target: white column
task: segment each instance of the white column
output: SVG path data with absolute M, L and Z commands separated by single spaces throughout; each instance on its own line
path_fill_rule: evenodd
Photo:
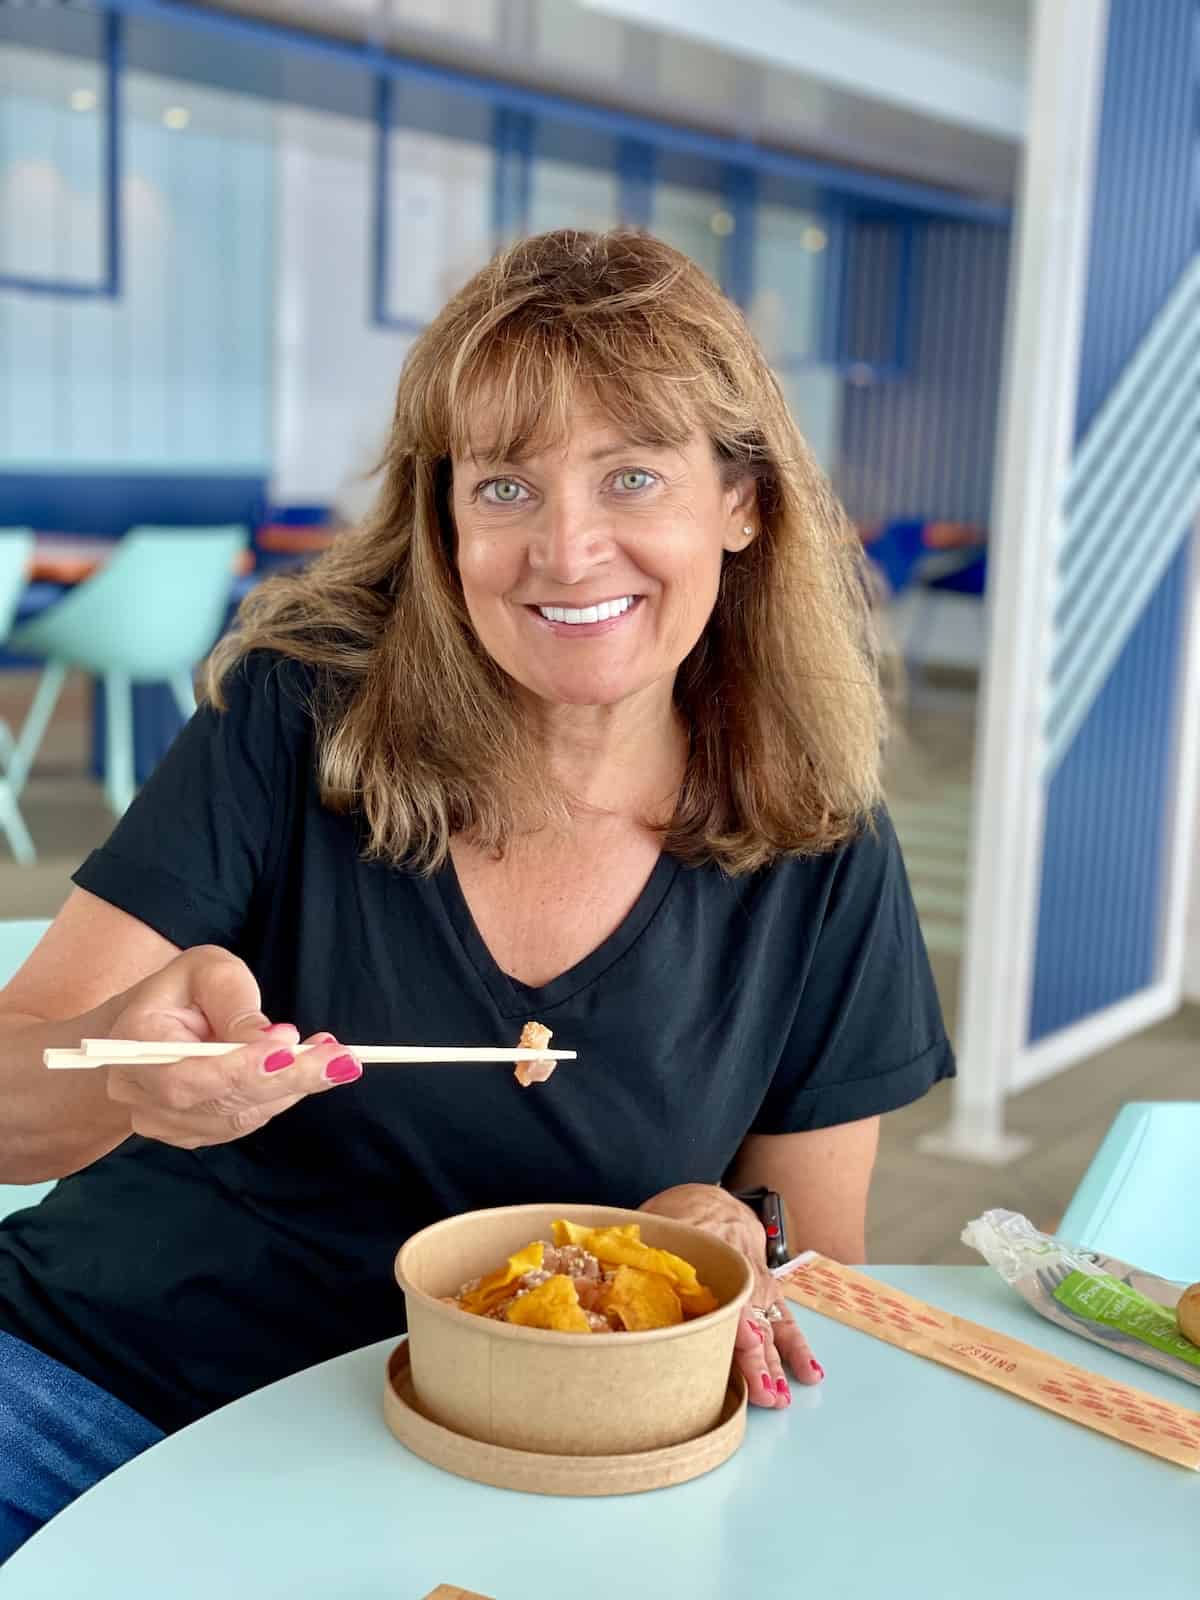
M 1184 998 L 1194 1003 L 1200 1003 L 1200 826 L 1198 826 L 1193 844 L 1189 917 L 1185 933 L 1183 980 Z
M 1179 878 L 1179 898 L 1182 903 L 1181 928 L 1173 928 L 1169 920 L 1166 932 L 1168 967 L 1174 959 L 1178 964 L 1183 999 L 1200 1004 L 1200 524 L 1192 535 L 1188 657 L 1181 682 L 1181 713 L 1184 718 L 1179 759 L 1180 776 L 1172 855 L 1165 868 L 1173 879 Z
M 1087 269 L 1096 135 L 1102 97 L 1107 0 L 1035 0 L 1027 139 L 1018 207 L 989 557 L 989 648 L 983 676 L 974 786 L 970 878 L 959 1015 L 958 1071 L 951 1122 L 922 1141 L 923 1150 L 1003 1164 L 1028 1146 L 1004 1129 L 1004 1105 L 1012 1064 L 1025 1044 L 1029 1019 L 1044 802 L 1040 776 L 1041 708 L 1047 671 L 1062 493 L 1072 452 Z

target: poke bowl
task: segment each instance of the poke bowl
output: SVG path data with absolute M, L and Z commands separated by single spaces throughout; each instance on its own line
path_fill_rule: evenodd
M 434 1224 L 409 1238 L 396 1256 L 395 1273 L 406 1298 L 412 1385 L 421 1414 L 460 1436 L 496 1446 L 560 1456 L 614 1456 L 660 1449 L 699 1438 L 717 1425 L 726 1406 L 738 1319 L 753 1287 L 750 1264 L 740 1251 L 713 1235 L 675 1220 L 631 1210 L 566 1203 L 515 1206 L 465 1213 Z M 559 1327 L 528 1326 L 463 1309 L 459 1293 L 493 1283 L 515 1257 L 514 1273 L 534 1240 L 552 1244 L 565 1221 L 578 1239 L 635 1237 L 661 1260 L 663 1251 L 692 1269 L 707 1298 L 691 1297 L 692 1314 L 672 1324 L 635 1331 L 598 1331 L 600 1318 L 592 1314 L 590 1331 L 559 1331 Z

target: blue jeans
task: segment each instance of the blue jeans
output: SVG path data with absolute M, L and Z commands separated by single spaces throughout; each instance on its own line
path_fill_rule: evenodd
M 162 1431 L 96 1385 L 32 1347 L 0 1330 L 0 1564 L 47 1520 L 97 1481 L 162 1438 Z

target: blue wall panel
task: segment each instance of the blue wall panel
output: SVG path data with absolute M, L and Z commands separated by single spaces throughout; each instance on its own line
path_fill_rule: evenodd
M 1178 673 L 1190 552 L 1186 542 L 1176 555 L 1048 788 L 1030 1034 L 1033 1041 L 1135 993 L 1153 981 L 1158 965 L 1172 731 L 1176 721 Z
M 213 473 L 192 474 L 184 471 L 133 472 L 118 468 L 107 472 L 9 472 L 0 467 L 0 526 L 30 526 L 40 530 L 118 537 L 138 523 L 178 526 L 197 526 L 241 523 L 255 530 L 268 515 L 268 482 L 264 475 Z
M 1035 1041 L 1146 988 L 1158 971 L 1166 828 L 1190 549 L 1186 541 L 1171 563 L 1047 789 L 1040 904 L 1029 1037 Z M 1200 210 L 1197 195 L 1200 0 L 1111 0 L 1075 436 L 1081 439 L 1195 251 Z
M 933 223 L 915 228 L 907 322 L 907 370 L 899 377 L 862 385 L 846 384 L 836 485 L 853 519 L 866 527 L 894 518 L 954 519 L 988 524 L 1003 349 L 1009 240 L 1009 230 L 965 223 Z M 880 321 L 879 280 L 899 246 L 898 229 L 891 227 L 873 244 L 859 228 L 858 269 L 850 273 L 845 314 L 847 344 L 865 363 L 880 357 L 888 343 L 889 331 Z
M 1080 439 L 1196 250 L 1200 211 L 1197 192 L 1200 150 L 1197 98 L 1200 93 L 1200 0 L 1111 0 L 1103 106 L 1099 133 L 1085 317 L 1075 435 Z

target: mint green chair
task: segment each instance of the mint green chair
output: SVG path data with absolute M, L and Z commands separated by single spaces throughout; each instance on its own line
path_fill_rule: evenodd
M 1157 1276 L 1188 1283 L 1200 1280 L 1200 1102 L 1134 1102 L 1122 1107 L 1080 1183 L 1057 1230 L 1058 1238 L 1118 1257 Z
M 19 797 L 70 668 L 84 669 L 104 684 L 106 719 L 105 791 L 111 810 L 120 817 L 135 794 L 132 689 L 134 683 L 167 682 L 185 718 L 195 710 L 193 671 L 219 637 L 227 612 L 236 558 L 248 545 L 248 532 L 241 526 L 184 529 L 141 526 L 130 530 L 119 542 L 112 558 L 94 575 L 13 636 L 13 648 L 45 657 L 47 663 L 9 764 L 9 784 Z
M 28 957 L 50 924 L 48 920 L 20 920 L 16 921 L 0 921 L 0 990 L 6 985 Z M 14 1211 L 37 1203 L 53 1186 L 52 1182 L 24 1185 L 0 1185 L 0 1218 Z
M 0 533 L 0 645 L 8 639 L 27 577 L 34 546 L 34 534 L 29 528 L 1 528 Z M 6 721 L 0 717 L 0 828 L 6 836 L 15 859 L 23 865 L 35 861 L 35 849 L 17 804 L 18 789 L 12 782 L 12 763 L 15 747 L 11 732 Z

